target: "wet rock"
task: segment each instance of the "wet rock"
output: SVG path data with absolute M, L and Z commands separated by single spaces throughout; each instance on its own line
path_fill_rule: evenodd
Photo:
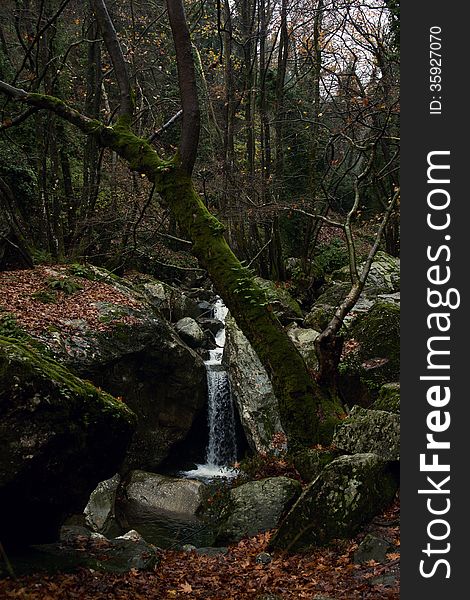
M 371 452 L 376 454 L 385 460 L 396 461 L 400 459 L 400 419 L 399 415 L 383 411 L 366 409 L 355 406 L 348 417 L 338 425 L 332 443 L 339 449 L 352 454 L 356 453 Z
M 210 331 L 214 337 L 223 329 L 224 323 L 218 319 L 214 318 L 201 318 L 197 320 L 199 325 L 204 331 Z
M 231 490 L 227 507 L 224 510 L 221 518 L 222 522 L 217 538 L 217 542 L 234 542 L 246 537 L 250 537 L 276 527 L 279 523 L 282 517 L 292 505 L 301 492 L 301 486 L 299 482 L 285 477 L 275 477 L 249 482 Z
M 290 552 L 306 551 L 325 544 L 336 538 L 349 538 L 355 535 L 360 527 L 381 511 L 384 507 L 392 501 L 397 489 L 397 484 L 388 463 L 374 454 L 368 453 L 340 457 L 326 466 L 321 473 L 304 491 L 280 525 L 269 544 L 268 550 L 286 550 Z
M 68 515 L 83 511 L 91 493 L 99 482 L 113 475 L 121 465 L 135 425 L 135 417 L 126 405 L 71 374 L 68 370 L 24 345 L 5 338 L 0 338 L 0 527 L 3 545 L 20 545 L 52 541 L 58 538 L 59 528 Z

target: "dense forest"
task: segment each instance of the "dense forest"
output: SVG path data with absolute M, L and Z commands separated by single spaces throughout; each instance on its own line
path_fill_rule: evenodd
M 258 598 L 398 598 L 399 327 L 399 1 L 390 0 L 5 0 L 0 8 L 0 578 L 0 596 L 32 598 Z

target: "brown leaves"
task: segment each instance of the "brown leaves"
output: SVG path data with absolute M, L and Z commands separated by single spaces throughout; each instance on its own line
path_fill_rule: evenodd
M 138 305 L 134 299 L 118 291 L 112 286 L 106 283 L 97 281 L 89 281 L 83 278 L 76 278 L 82 289 L 69 294 L 59 290 L 54 290 L 55 302 L 44 302 L 34 296 L 39 292 L 51 292 L 47 287 L 47 282 L 52 276 L 56 281 L 69 276 L 66 267 L 59 265 L 51 267 L 39 266 L 32 270 L 21 270 L 0 272 L 0 295 L 2 302 L 0 310 L 14 314 L 19 325 L 26 329 L 29 333 L 38 334 L 44 331 L 57 329 L 73 334 L 77 327 L 76 320 L 83 320 L 88 328 L 98 331 L 106 331 L 111 326 L 99 320 L 99 312 L 94 304 L 98 302 L 107 302 L 137 309 Z M 136 318 L 130 316 L 123 316 L 120 321 L 129 323 Z

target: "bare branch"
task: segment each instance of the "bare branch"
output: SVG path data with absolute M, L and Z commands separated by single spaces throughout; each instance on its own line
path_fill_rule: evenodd
M 184 111 L 180 110 L 172 117 L 162 126 L 157 130 L 149 137 L 148 142 L 151 143 L 155 141 L 159 137 L 176 122 L 182 117 Z

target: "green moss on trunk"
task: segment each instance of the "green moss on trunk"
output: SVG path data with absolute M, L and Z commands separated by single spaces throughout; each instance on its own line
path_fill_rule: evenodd
M 195 190 L 190 176 L 180 167 L 178 154 L 170 161 L 163 161 L 149 143 L 131 132 L 126 123 L 118 122 L 117 126 L 102 128 L 99 133 L 101 143 L 113 149 L 128 162 L 132 169 L 148 176 L 163 199 L 171 209 L 184 233 L 193 243 L 193 252 L 210 276 L 218 292 L 222 297 L 244 333 L 256 351 L 270 378 L 280 406 L 281 421 L 288 437 L 291 448 L 318 443 L 327 443 L 331 440 L 334 427 L 344 412 L 336 393 L 327 388 L 320 388 L 313 379 L 299 353 L 275 316 L 264 291 L 255 281 L 252 273 L 241 264 L 229 247 L 223 235 L 224 227 L 208 210 Z

